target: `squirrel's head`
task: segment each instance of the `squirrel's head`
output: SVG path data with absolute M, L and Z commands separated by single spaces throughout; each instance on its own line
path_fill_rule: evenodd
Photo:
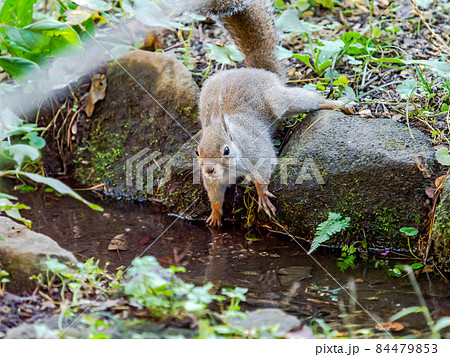
M 213 179 L 223 177 L 224 172 L 229 170 L 236 166 L 238 159 L 242 157 L 241 152 L 236 144 L 225 130 L 215 127 L 206 127 L 203 131 L 201 140 L 196 151 L 202 171 L 205 176 Z

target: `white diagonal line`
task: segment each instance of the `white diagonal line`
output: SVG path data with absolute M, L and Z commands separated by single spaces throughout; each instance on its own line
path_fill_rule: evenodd
M 314 256 L 308 254 L 311 259 L 344 291 L 345 291 L 354 302 L 371 318 L 388 334 L 390 338 L 395 339 L 376 318 L 368 311 L 362 305 L 352 294 L 345 289 L 345 288 L 324 266 L 320 264 L 320 262 L 315 259 Z M 293 235 L 289 233 L 283 225 L 281 225 L 272 215 L 271 219 L 281 228 L 282 228 L 287 235 L 294 240 L 305 253 L 309 253 L 308 252 Z M 258 206 L 259 204 L 251 195 L 251 198 L 255 201 Z
M 114 281 L 110 283 L 106 289 L 92 302 L 88 305 L 80 315 L 73 321 L 70 324 L 60 335 L 58 338 L 61 338 L 61 335 L 65 334 L 70 327 L 71 327 L 98 301 L 110 288 L 112 286 L 121 278 L 132 265 L 131 263 Z M 198 198 L 190 204 L 188 208 L 181 213 L 158 237 L 138 256 L 138 258 L 142 257 L 168 230 L 195 204 L 199 199 Z
M 87 35 L 109 56 L 143 91 L 156 102 L 158 106 L 162 108 L 169 116 L 172 119 L 188 134 L 191 139 L 193 139 L 193 137 L 174 116 L 167 111 L 160 103 L 135 77 L 117 61 L 117 60 L 108 50 L 104 48 L 100 42 L 90 33 L 86 31 Z M 67 16 L 71 18 L 78 25 L 82 27 L 81 23 L 74 18 L 70 13 L 67 13 Z M 53 1 L 62 9 L 65 10 L 60 3 L 56 0 Z M 194 139 L 198 143 L 198 142 Z

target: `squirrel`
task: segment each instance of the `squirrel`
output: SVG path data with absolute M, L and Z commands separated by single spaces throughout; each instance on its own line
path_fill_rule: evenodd
M 201 169 L 203 180 L 211 205 L 212 212 L 206 222 L 212 226 L 221 226 L 222 208 L 226 189 L 237 177 L 245 177 L 254 183 L 258 195 L 259 211 L 262 207 L 270 218 L 277 211 L 269 198 L 276 197 L 267 190 L 277 158 L 272 139 L 272 135 L 278 121 L 296 114 L 325 109 L 331 110 L 343 106 L 342 102 L 326 99 L 315 92 L 296 87 L 287 87 L 284 83 L 284 68 L 277 56 L 279 37 L 274 21 L 275 17 L 272 3 L 268 0 L 189 0 L 184 2 L 185 9 L 207 16 L 213 15 L 218 16 L 244 55 L 245 68 L 222 71 L 206 80 L 200 94 L 200 118 L 202 129 L 202 136 L 196 151 Z

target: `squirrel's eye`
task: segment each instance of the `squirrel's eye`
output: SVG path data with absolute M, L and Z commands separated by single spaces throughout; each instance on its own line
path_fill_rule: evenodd
M 230 150 L 228 146 L 225 146 L 224 151 L 224 155 L 226 156 L 230 154 Z
M 195 154 L 198 156 L 199 156 L 198 149 L 197 147 L 195 150 Z

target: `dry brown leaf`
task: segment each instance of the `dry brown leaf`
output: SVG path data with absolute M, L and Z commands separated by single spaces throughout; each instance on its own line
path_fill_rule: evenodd
M 104 74 L 97 74 L 93 76 L 86 106 L 84 110 L 88 118 L 91 117 L 95 109 L 95 105 L 99 100 L 103 100 L 105 98 L 107 85 L 106 78 Z
M 151 51 L 153 52 L 159 49 L 164 49 L 164 35 L 162 31 L 158 30 L 152 30 L 147 33 L 143 46 L 141 48 L 142 50 Z
M 116 236 L 115 236 L 110 243 L 108 247 L 108 250 L 112 251 L 119 250 L 124 251 L 128 250 L 128 246 L 125 234 L 121 234 Z
M 404 329 L 404 325 L 398 322 L 384 322 L 386 323 L 377 324 L 375 327 L 375 329 L 379 331 L 383 331 L 385 330 L 389 332 L 398 332 L 403 330 Z
M 151 237 L 148 235 L 144 236 L 144 237 L 140 239 L 140 244 L 142 245 L 146 245 L 151 243 L 152 237 Z
M 435 187 L 438 188 L 440 187 L 446 178 L 448 176 L 444 175 L 439 177 L 435 180 Z

